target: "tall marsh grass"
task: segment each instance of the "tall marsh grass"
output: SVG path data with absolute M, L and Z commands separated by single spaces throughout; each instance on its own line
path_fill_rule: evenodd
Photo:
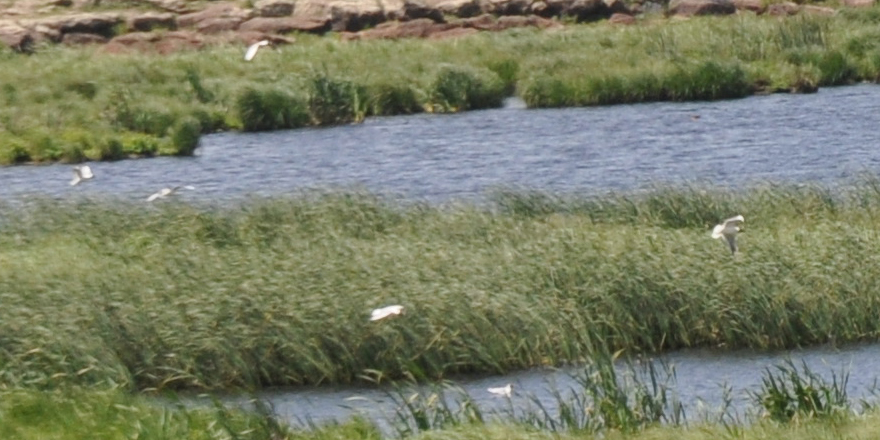
M 833 17 L 700 17 L 682 22 L 648 17 L 635 26 L 620 28 L 606 23 L 572 24 L 561 30 L 514 29 L 447 40 L 341 41 L 332 36 L 299 35 L 297 41 L 251 63 L 241 63 L 241 47 L 214 47 L 203 51 L 170 55 L 106 54 L 95 48 L 44 47 L 29 56 L 6 53 L 0 59 L 0 163 L 95 160 L 162 154 L 191 155 L 194 124 L 177 124 L 182 120 L 198 119 L 200 133 L 239 129 L 254 131 L 355 122 L 371 115 L 405 114 L 425 111 L 448 112 L 501 106 L 502 98 L 516 92 L 531 107 L 581 106 L 664 100 L 736 99 L 757 92 L 803 90 L 880 78 L 880 56 L 873 8 L 849 9 Z M 66 133 L 86 133 L 86 137 L 73 139 Z
M 67 383 L 120 385 L 138 388 L 220 388 L 353 382 L 366 371 L 379 371 L 389 377 L 440 378 L 456 373 L 493 372 L 590 359 L 599 350 L 658 351 L 699 346 L 766 349 L 875 339 L 880 332 L 880 265 L 875 251 L 880 213 L 880 183 L 869 177 L 849 189 L 812 186 L 757 186 L 745 192 L 697 188 L 661 188 L 643 193 L 576 197 L 507 192 L 492 207 L 399 205 L 365 193 L 325 193 L 256 200 L 228 207 L 203 207 L 172 203 L 146 209 L 142 204 L 108 200 L 36 201 L 0 210 L 0 384 L 50 388 Z M 746 221 L 735 260 L 708 232 L 715 223 L 734 214 L 744 214 Z M 370 323 L 369 310 L 390 304 L 404 304 L 406 315 Z

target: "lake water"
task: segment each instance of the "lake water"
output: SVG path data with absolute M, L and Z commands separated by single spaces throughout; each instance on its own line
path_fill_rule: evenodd
M 774 352 L 693 350 L 680 351 L 643 359 L 641 363 L 654 362 L 661 378 L 667 378 L 665 371 L 674 371 L 669 387 L 669 395 L 681 402 L 687 421 L 717 420 L 723 413 L 743 422 L 760 412 L 750 392 L 758 390 L 768 369 L 778 373 L 775 367 L 785 365 L 789 360 L 801 372 L 804 365 L 827 382 L 848 376 L 846 390 L 856 410 L 860 399 L 876 402 L 878 390 L 875 382 L 880 374 L 880 344 L 863 344 L 839 348 L 825 347 Z M 391 386 L 365 386 L 280 388 L 260 392 L 258 397 L 271 404 L 276 414 L 294 426 L 305 426 L 343 421 L 357 415 L 373 420 L 388 431 L 400 401 Z M 574 377 L 584 369 L 572 368 L 538 369 L 517 372 L 502 376 L 464 377 L 451 380 L 455 385 L 466 393 L 485 414 L 506 417 L 513 411 L 516 416 L 537 409 L 536 402 L 554 411 L 557 405 L 553 392 L 559 390 L 565 397 L 583 389 Z M 505 386 L 510 383 L 514 390 L 510 400 L 488 393 L 487 388 Z M 425 397 L 436 389 L 429 386 L 406 388 L 406 396 L 420 390 Z M 618 369 L 621 378 L 633 370 L 621 363 Z M 232 397 L 227 400 L 246 406 L 247 397 Z M 460 400 L 461 396 L 453 390 L 447 393 L 447 398 Z M 724 409 L 725 399 L 729 399 L 730 409 Z M 725 389 L 732 391 L 725 398 Z
M 0 198 L 104 196 L 141 199 L 168 185 L 193 185 L 197 189 L 179 194 L 183 200 L 222 203 L 256 195 L 282 195 L 315 188 L 364 188 L 377 193 L 424 201 L 478 200 L 497 187 L 572 193 L 597 193 L 636 190 L 658 184 L 693 182 L 735 188 L 763 181 L 785 183 L 816 182 L 834 185 L 864 172 L 876 173 L 880 162 L 878 143 L 880 85 L 825 88 L 812 95 L 771 95 L 731 101 L 696 103 L 660 103 L 589 108 L 530 110 L 511 100 L 505 108 L 449 115 L 423 115 L 371 118 L 358 125 L 252 134 L 226 133 L 204 136 L 195 157 L 136 160 L 92 164 L 96 179 L 71 188 L 68 183 L 72 175 L 70 165 L 21 166 L 0 168 Z M 880 344 L 838 349 L 823 348 L 781 353 L 687 351 L 662 357 L 676 369 L 678 379 L 674 389 L 690 414 L 720 405 L 723 382 L 733 388 L 738 412 L 749 406 L 745 392 L 757 386 L 765 369 L 791 357 L 798 366 L 802 360 L 822 376 L 845 371 L 850 373 L 849 390 L 851 398 L 868 397 L 880 366 Z M 393 414 L 394 404 L 384 388 L 325 388 L 272 390 L 261 393 L 282 417 L 295 424 L 345 419 L 358 412 L 377 418 Z M 500 410 L 510 403 L 521 410 L 536 399 L 552 406 L 550 389 L 568 390 L 574 383 L 567 371 L 532 370 L 499 377 L 463 378 L 457 381 L 485 411 Z M 513 383 L 515 391 L 510 402 L 489 394 L 485 388 Z
M 204 136 L 195 157 L 121 161 L 91 164 L 97 179 L 75 187 L 68 186 L 72 174 L 70 165 L 19 166 L 0 168 L 0 199 L 38 194 L 64 198 L 86 194 L 141 199 L 168 185 L 194 185 L 197 190 L 181 193 L 183 199 L 221 202 L 253 195 L 282 195 L 310 188 L 357 187 L 404 198 L 433 201 L 478 199 L 494 188 L 515 187 L 561 192 L 597 193 L 644 188 L 650 185 L 700 181 L 710 185 L 736 187 L 759 181 L 835 183 L 866 171 L 876 171 L 880 162 L 876 133 L 880 123 L 876 105 L 880 97 L 880 85 L 862 85 L 823 89 L 811 95 L 780 94 L 727 101 L 697 103 L 657 103 L 603 107 L 529 110 L 514 101 L 504 108 L 447 115 L 428 114 L 367 119 L 363 124 L 254 134 L 226 133 Z

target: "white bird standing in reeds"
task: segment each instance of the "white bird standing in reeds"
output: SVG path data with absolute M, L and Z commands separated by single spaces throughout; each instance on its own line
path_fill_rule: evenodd
M 370 321 L 375 321 L 383 319 L 393 315 L 398 315 L 403 314 L 405 308 L 401 305 L 392 305 L 372 310 L 371 315 Z
M 487 388 L 487 391 L 492 394 L 505 397 L 510 397 L 512 393 L 512 386 L 509 382 L 506 386 L 502 387 Z
M 164 198 L 172 195 L 176 193 L 180 188 L 192 190 L 196 189 L 192 186 L 176 186 L 171 188 L 164 188 L 157 192 L 151 195 L 147 198 L 147 202 L 151 202 L 155 200 L 160 198 Z
M 731 218 L 730 218 L 715 226 L 712 232 L 712 238 L 717 239 L 724 237 L 729 245 L 731 252 L 735 255 L 738 250 L 736 239 L 737 234 L 741 231 L 739 225 L 744 222 L 744 218 L 741 214 Z
M 260 48 L 260 47 L 269 45 L 270 44 L 268 40 L 263 40 L 249 46 L 245 54 L 244 59 L 246 61 L 251 61 L 255 56 Z
M 94 178 L 94 175 L 91 169 L 88 165 L 84 165 L 80 166 L 74 166 L 73 169 L 74 176 L 70 183 L 71 186 L 74 186 L 84 181 Z

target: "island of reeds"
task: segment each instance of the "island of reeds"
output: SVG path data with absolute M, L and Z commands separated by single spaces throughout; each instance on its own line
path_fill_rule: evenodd
M 346 41 L 331 33 L 325 36 L 299 35 L 296 43 L 262 51 L 251 63 L 242 60 L 243 47 L 229 46 L 169 54 L 110 54 L 93 47 L 45 46 L 30 55 L 2 52 L 0 63 L 0 164 L 27 162 L 103 160 L 160 155 L 191 155 L 201 134 L 224 130 L 260 131 L 356 122 L 373 115 L 395 115 L 422 112 L 450 112 L 497 107 L 506 96 L 518 95 L 532 108 L 601 105 L 638 102 L 731 99 L 758 93 L 813 91 L 820 87 L 875 80 L 880 77 L 879 8 L 841 9 L 836 15 L 701 17 L 678 20 L 647 16 L 631 26 L 617 26 L 609 23 L 571 24 L 552 30 L 521 28 L 438 41 L 417 39 Z
M 104 199 L 19 201 L 0 210 L 0 432 L 6 438 L 249 438 L 383 438 L 389 435 L 364 419 L 303 431 L 284 426 L 263 406 L 251 411 L 156 402 L 141 392 L 260 390 L 267 386 L 341 384 L 362 381 L 440 380 L 461 373 L 500 373 L 537 366 L 584 364 L 584 400 L 560 400 L 561 414 L 535 410 L 517 418 L 489 418 L 473 406 L 443 407 L 444 399 L 402 393 L 396 436 L 426 438 L 715 438 L 855 438 L 878 427 L 873 405 L 862 415 L 846 397 L 844 373 L 829 381 L 796 364 L 766 370 L 763 388 L 753 393 L 757 416 L 748 426 L 723 419 L 682 421 L 656 379 L 623 388 L 611 364 L 618 358 L 690 347 L 768 349 L 877 340 L 880 297 L 877 251 L 880 182 L 868 175 L 856 183 L 832 188 L 812 185 L 757 185 L 741 192 L 695 186 L 656 189 L 642 193 L 581 196 L 497 190 L 488 205 L 462 203 L 440 206 L 396 202 L 365 192 L 314 192 L 221 205 L 160 204 L 146 209 L 143 204 Z M 736 212 L 747 218 L 738 255 L 732 256 L 723 242 L 709 238 L 712 225 Z M 369 310 L 392 303 L 406 306 L 405 314 L 371 323 Z

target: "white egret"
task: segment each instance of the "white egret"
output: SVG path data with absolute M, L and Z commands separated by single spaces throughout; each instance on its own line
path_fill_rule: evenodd
M 270 44 L 268 40 L 263 40 L 249 46 L 244 57 L 244 61 L 249 61 L 253 59 L 257 53 L 260 47 L 269 45 Z
M 492 394 L 506 397 L 510 397 L 512 393 L 512 386 L 509 382 L 506 386 L 502 387 L 488 388 L 487 391 Z
M 74 166 L 73 169 L 74 176 L 70 183 L 71 187 L 80 183 L 80 182 L 94 178 L 94 175 L 91 169 L 88 165 L 84 165 L 80 166 Z
M 164 188 L 157 192 L 151 195 L 147 198 L 147 202 L 151 202 L 157 199 L 167 197 L 172 195 L 176 193 L 180 188 L 192 190 L 196 189 L 192 186 L 177 186 L 170 188 Z
M 401 305 L 392 305 L 372 310 L 371 315 L 370 321 L 374 321 L 383 319 L 392 315 L 401 315 L 404 311 L 404 307 Z
M 741 231 L 739 225 L 744 222 L 744 218 L 742 215 L 738 215 L 724 221 L 724 222 L 715 226 L 710 237 L 716 239 L 724 237 L 728 243 L 732 254 L 736 254 L 737 250 L 736 237 L 737 233 Z

